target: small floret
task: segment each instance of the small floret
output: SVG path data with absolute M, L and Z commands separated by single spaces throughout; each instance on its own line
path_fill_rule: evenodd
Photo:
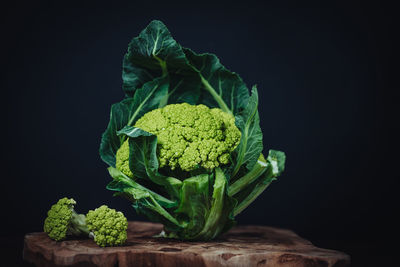
M 48 212 L 48 216 L 45 220 L 44 225 L 44 230 L 51 239 L 58 241 L 64 240 L 68 236 L 78 236 L 82 235 L 94 239 L 95 243 L 102 247 L 107 246 L 116 246 L 124 244 L 127 238 L 127 220 L 121 212 L 117 212 L 115 209 L 111 209 L 104 205 L 94 210 L 89 211 L 86 216 L 82 214 L 77 214 L 74 209 L 75 200 L 64 197 L 54 204 Z
M 93 236 L 94 240 L 98 245 L 103 247 L 108 246 L 116 246 L 123 245 L 127 238 L 127 220 L 122 212 L 118 212 L 114 209 L 110 209 L 105 205 L 103 205 L 95 210 L 91 210 L 87 213 L 86 218 L 87 225 Z
M 235 118 L 230 114 L 224 112 L 220 109 L 216 108 L 211 109 L 204 105 L 192 105 L 185 103 L 180 104 L 171 104 L 161 108 L 153 110 L 145 114 L 136 122 L 135 126 L 153 134 L 157 136 L 158 140 L 158 157 L 161 168 L 167 166 L 172 170 L 179 168 L 184 171 L 191 171 L 201 167 L 208 169 L 213 169 L 221 165 L 229 163 L 230 153 L 236 148 L 240 141 L 241 133 L 235 124 Z M 129 169 L 129 144 L 126 140 L 117 152 L 116 159 L 116 168 L 128 176 L 132 177 L 132 173 Z
M 46 232 L 51 239 L 58 241 L 65 239 L 69 235 L 74 235 L 76 236 L 90 233 L 86 226 L 85 220 L 85 216 L 81 214 L 77 214 L 74 209 L 74 205 L 76 204 L 76 200 L 65 197 L 61 199 L 55 204 L 51 208 L 48 212 L 48 215 L 44 223 L 44 232 Z

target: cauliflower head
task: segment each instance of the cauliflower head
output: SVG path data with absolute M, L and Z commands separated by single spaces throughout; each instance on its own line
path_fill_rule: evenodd
M 58 241 L 65 239 L 69 231 L 69 227 L 71 223 L 72 217 L 74 213 L 74 206 L 77 202 L 72 198 L 70 199 L 65 197 L 61 199 L 55 204 L 51 208 L 47 213 L 48 215 L 44 223 L 44 232 L 46 232 L 51 239 Z
M 235 118 L 230 114 L 224 112 L 220 109 L 216 108 L 211 109 L 204 105 L 191 105 L 187 103 L 180 104 L 171 104 L 164 107 L 150 111 L 141 117 L 134 126 L 140 128 L 157 136 L 158 144 L 158 157 L 161 168 L 167 166 L 172 170 L 179 168 L 184 171 L 192 171 L 199 167 L 207 169 L 213 169 L 221 165 L 229 163 L 229 155 L 238 145 L 242 134 L 235 124 Z M 133 178 L 133 175 L 129 168 L 129 144 L 126 140 L 116 153 L 116 168 L 128 176 Z
M 114 209 L 110 209 L 107 205 L 103 205 L 98 208 L 94 210 L 89 211 L 86 216 L 86 220 L 87 226 L 93 236 L 94 240 L 98 245 L 103 247 L 108 246 L 114 246 L 123 245 L 127 238 L 127 227 L 128 225 L 126 217 L 124 216 L 122 212 L 118 212 Z

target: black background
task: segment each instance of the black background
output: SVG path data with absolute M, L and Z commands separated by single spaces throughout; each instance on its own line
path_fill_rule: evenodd
M 98 154 L 100 136 L 107 126 L 111 104 L 122 100 L 121 77 L 122 58 L 131 38 L 136 36 L 153 18 L 162 20 L 180 44 L 197 52 L 213 52 L 227 68 L 240 74 L 249 87 L 255 83 L 259 87 L 261 124 L 264 134 L 264 149 L 274 148 L 287 153 L 286 172 L 237 218 L 240 224 L 260 224 L 292 229 L 318 246 L 340 250 L 350 254 L 354 266 L 376 265 L 382 252 L 388 250 L 387 241 L 394 239 L 395 218 L 398 213 L 396 170 L 398 159 L 395 140 L 399 124 L 396 108 L 399 100 L 395 78 L 398 74 L 398 32 L 394 7 L 362 2 L 337 2 L 328 6 L 303 6 L 293 3 L 278 7 L 273 4 L 245 1 L 240 4 L 216 2 L 173 3 L 169 1 L 141 3 L 134 1 L 109 4 L 90 4 L 69 5 L 32 1 L 2 8 L 1 56 L 2 60 L 1 82 L 2 136 L 2 226 L 0 231 L 2 252 L 8 264 L 22 264 L 23 234 L 42 230 L 42 222 L 50 205 L 60 197 L 69 196 L 78 201 L 77 211 L 83 212 L 105 203 L 124 212 L 129 220 L 147 220 L 136 214 L 125 199 L 115 198 L 105 188 L 110 178 Z M 391 262 L 386 252 L 384 262 Z

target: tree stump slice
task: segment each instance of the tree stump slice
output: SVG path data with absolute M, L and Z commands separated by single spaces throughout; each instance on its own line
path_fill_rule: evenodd
M 209 242 L 185 242 L 177 240 L 152 237 L 162 231 L 163 225 L 154 223 L 131 221 L 128 226 L 128 239 L 126 245 L 121 247 L 110 247 L 104 248 L 98 247 L 91 239 L 72 239 L 59 242 L 53 241 L 44 233 L 30 233 L 25 236 L 23 256 L 26 261 L 33 263 L 37 266 L 95 266 L 112 267 L 117 266 L 121 267 L 132 266 L 205 266 L 209 267 L 220 266 L 320 266 L 350 266 L 350 257 L 344 253 L 332 250 L 317 248 L 308 241 L 301 238 L 293 232 L 288 230 L 264 226 L 237 226 L 217 239 Z

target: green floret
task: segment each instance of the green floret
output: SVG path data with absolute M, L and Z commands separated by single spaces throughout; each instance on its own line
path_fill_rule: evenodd
M 220 109 L 216 108 L 211 109 L 204 105 L 192 105 L 185 103 L 180 104 L 171 104 L 161 108 L 153 110 L 145 114 L 136 122 L 135 126 L 153 134 L 157 136 L 158 144 L 158 157 L 161 168 L 167 166 L 172 170 L 179 168 L 184 171 L 191 171 L 201 167 L 211 170 L 221 165 L 229 163 L 230 153 L 236 148 L 240 141 L 241 133 L 235 124 L 235 118 L 230 114 L 224 112 Z M 126 140 L 117 152 L 116 159 L 116 168 L 128 176 L 133 175 L 129 168 L 129 144 Z
M 87 225 L 93 236 L 94 240 L 98 245 L 103 247 L 108 246 L 114 246 L 123 245 L 127 238 L 127 220 L 122 212 L 118 212 L 114 209 L 110 209 L 105 205 L 103 205 L 95 210 L 91 210 L 87 213 L 86 218 Z
M 111 209 L 104 205 L 94 210 L 89 211 L 86 216 L 82 214 L 77 214 L 74 209 L 76 202 L 75 200 L 64 197 L 54 204 L 48 212 L 48 216 L 45 220 L 44 225 L 44 230 L 51 239 L 58 241 L 64 240 L 68 236 L 79 236 L 83 235 L 94 239 L 95 243 L 102 247 L 107 246 L 116 246 L 124 244 L 127 238 L 127 220 L 121 212 L 117 212 L 115 209 Z
M 69 235 L 73 235 L 77 236 L 85 234 L 85 235 L 89 234 L 89 230 L 86 226 L 85 220 L 85 216 L 81 214 L 77 214 L 74 209 L 74 205 L 76 204 L 76 200 L 65 197 L 61 199 L 55 204 L 51 208 L 48 212 L 48 215 L 44 223 L 44 232 L 46 232 L 51 239 L 58 241 L 65 239 Z

